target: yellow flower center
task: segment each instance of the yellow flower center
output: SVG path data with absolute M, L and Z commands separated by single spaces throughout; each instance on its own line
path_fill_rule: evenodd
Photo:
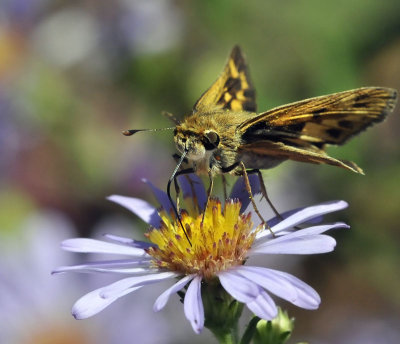
M 186 274 L 199 274 L 210 281 L 217 273 L 230 267 L 243 264 L 248 250 L 253 243 L 257 230 L 252 230 L 253 225 L 250 214 L 240 214 L 241 202 L 228 199 L 223 209 L 219 200 L 211 199 L 204 214 L 204 220 L 202 224 L 202 215 L 192 208 L 189 213 L 184 210 L 181 215 L 181 221 L 190 239 L 192 247 L 186 238 L 181 225 L 177 220 L 171 221 L 165 212 L 160 212 L 162 223 L 160 229 L 151 229 L 146 235 L 157 247 L 148 248 L 147 252 L 154 257 L 153 264 L 157 267 Z

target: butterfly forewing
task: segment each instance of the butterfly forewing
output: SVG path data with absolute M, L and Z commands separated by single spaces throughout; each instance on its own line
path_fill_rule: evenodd
M 238 128 L 242 133 L 246 143 L 250 143 L 263 139 L 293 143 L 295 145 L 303 145 L 307 142 L 322 148 L 324 144 L 342 144 L 374 123 L 382 121 L 394 108 L 397 95 L 395 90 L 387 88 L 367 87 L 309 99 L 279 107 L 253 117 L 241 124 Z
M 256 110 L 255 91 L 250 78 L 246 62 L 239 46 L 235 46 L 232 50 L 227 63 L 221 75 L 203 95 L 199 99 L 194 106 L 193 112 L 206 113 L 212 110 L 223 109 L 239 112 L 240 111 L 255 112 Z

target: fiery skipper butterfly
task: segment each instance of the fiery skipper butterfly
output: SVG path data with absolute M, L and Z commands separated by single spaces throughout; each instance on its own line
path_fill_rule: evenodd
M 292 160 L 316 164 L 327 164 L 343 168 L 358 173 L 364 173 L 354 162 L 333 158 L 325 152 L 326 145 L 341 145 L 373 124 L 383 121 L 387 115 L 393 111 L 397 98 L 397 90 L 380 87 L 365 87 L 304 100 L 281 106 L 261 113 L 257 113 L 254 87 L 251 81 L 244 57 L 239 46 L 235 46 L 221 75 L 199 99 L 195 104 L 191 113 L 181 121 L 169 115 L 176 125 L 174 129 L 174 140 L 178 150 L 181 154 L 178 164 L 168 184 L 168 194 L 170 198 L 170 185 L 178 174 L 192 173 L 208 175 L 210 179 L 209 198 L 212 190 L 213 178 L 217 175 L 229 174 L 243 176 L 251 199 L 251 191 L 247 173 L 257 173 L 261 179 L 260 169 L 269 169 L 286 160 Z M 262 181 L 262 192 L 276 213 L 269 199 Z M 178 171 L 183 161 L 189 163 L 189 168 Z M 124 135 L 131 135 L 139 130 L 127 130 Z M 256 213 L 262 218 L 252 200 Z

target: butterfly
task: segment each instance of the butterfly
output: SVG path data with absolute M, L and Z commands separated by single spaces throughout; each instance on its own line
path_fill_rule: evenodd
M 180 156 L 177 166 L 170 179 L 167 188 L 171 202 L 170 189 L 171 183 L 180 174 L 195 173 L 199 175 L 208 175 L 210 182 L 208 193 L 208 199 L 212 192 L 214 176 L 228 174 L 244 177 L 246 188 L 258 216 L 264 221 L 254 202 L 248 177 L 248 173 L 257 173 L 260 179 L 262 193 L 276 213 L 278 213 L 268 198 L 260 170 L 272 168 L 287 160 L 291 160 L 315 164 L 326 164 L 343 168 L 363 175 L 363 170 L 353 162 L 332 157 L 325 150 L 328 145 L 341 145 L 375 123 L 383 121 L 394 109 L 397 99 L 397 90 L 381 87 L 364 87 L 303 100 L 274 108 L 257 114 L 255 91 L 244 56 L 239 46 L 234 46 L 222 73 L 209 89 L 205 91 L 195 104 L 190 114 L 179 121 L 172 115 L 167 115 L 175 124 L 174 131 L 174 140 Z M 141 130 L 127 130 L 123 134 L 131 135 Z M 189 167 L 179 171 L 183 162 L 187 163 Z

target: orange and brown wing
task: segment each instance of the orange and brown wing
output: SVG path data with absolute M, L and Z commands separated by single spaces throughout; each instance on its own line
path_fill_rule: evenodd
M 235 46 L 232 50 L 227 63 L 221 75 L 203 95 L 199 99 L 195 104 L 193 108 L 193 112 L 207 113 L 211 110 L 219 109 L 223 109 L 235 111 L 241 111 L 256 112 L 255 91 L 251 81 L 245 59 L 239 46 Z
M 319 148 L 323 148 L 324 144 L 331 144 L 340 145 L 344 143 L 350 138 L 375 123 L 382 121 L 394 109 L 397 99 L 397 92 L 393 89 L 377 87 L 367 87 L 309 99 L 293 103 L 279 107 L 253 117 L 243 122 L 238 128 L 246 144 L 262 140 L 282 141 L 299 147 L 309 142 Z

